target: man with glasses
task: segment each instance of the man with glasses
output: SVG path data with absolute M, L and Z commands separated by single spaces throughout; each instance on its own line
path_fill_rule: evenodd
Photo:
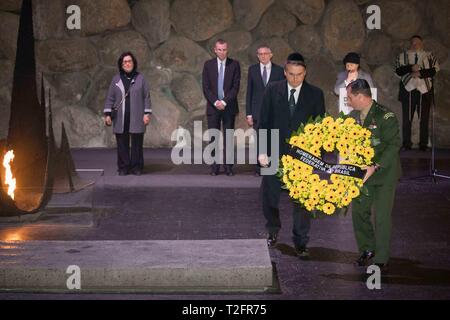
M 259 63 L 250 66 L 248 72 L 248 78 L 246 98 L 246 112 L 247 122 L 250 127 L 257 129 L 262 100 L 265 88 L 271 82 L 282 80 L 284 79 L 284 71 L 282 67 L 271 62 L 273 55 L 271 49 L 266 45 L 260 45 L 257 49 L 257 56 Z M 260 173 L 259 166 L 255 167 L 255 175 L 259 177 Z
M 118 59 L 118 73 L 113 78 L 110 85 L 105 102 L 104 111 L 104 121 L 107 126 L 112 126 L 117 142 L 117 157 L 118 175 L 125 176 L 131 173 L 138 176 L 142 174 L 144 166 L 143 145 L 144 135 L 146 128 L 150 121 L 150 116 L 152 112 L 149 85 L 143 75 L 137 71 L 137 60 L 132 52 L 123 52 Z

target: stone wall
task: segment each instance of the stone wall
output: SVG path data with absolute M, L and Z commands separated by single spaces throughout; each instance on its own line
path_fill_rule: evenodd
M 154 116 L 145 137 L 145 145 L 149 147 L 166 147 L 171 145 L 170 137 L 173 130 L 180 126 L 192 129 L 194 120 L 205 120 L 205 105 L 201 85 L 201 72 L 204 61 L 214 56 L 211 49 L 218 36 L 228 40 L 230 45 L 230 56 L 239 60 L 242 68 L 242 78 L 239 99 L 241 112 L 238 116 L 237 127 L 245 128 L 245 101 L 247 68 L 256 61 L 255 48 L 265 42 L 273 48 L 275 63 L 281 63 L 290 52 L 297 49 L 305 56 L 308 66 L 308 80 L 325 91 L 327 109 L 330 114 L 337 115 L 337 97 L 332 93 L 336 74 L 343 69 L 342 58 L 349 50 L 362 53 L 362 67 L 371 73 L 379 89 L 379 101 L 394 110 L 401 119 L 401 107 L 397 100 L 398 80 L 393 71 L 393 59 L 408 43 L 407 39 L 417 33 L 424 35 L 426 47 L 436 53 L 442 68 L 436 79 L 437 95 L 436 140 L 439 147 L 450 147 L 450 61 L 449 57 L 450 39 L 450 5 L 447 0 L 378 0 L 137 0 L 34 0 L 36 51 L 39 73 L 43 71 L 46 86 L 51 88 L 56 132 L 61 129 L 57 123 L 65 121 L 72 147 L 94 147 L 115 146 L 111 130 L 103 126 L 101 117 L 106 91 L 117 68 L 116 61 L 121 51 L 130 50 L 136 53 L 140 70 L 150 82 Z M 2 72 L 0 79 L 0 139 L 7 135 L 11 87 L 21 0 L 1 0 L 0 5 L 0 68 Z M 66 7 L 74 3 L 81 8 L 81 31 L 66 30 Z M 367 5 L 380 5 L 382 27 L 379 31 L 368 30 L 365 25 Z M 416 128 L 414 140 L 418 140 Z

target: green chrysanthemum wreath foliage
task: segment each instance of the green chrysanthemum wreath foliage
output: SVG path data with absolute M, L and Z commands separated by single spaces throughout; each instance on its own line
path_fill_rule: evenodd
M 278 176 L 281 180 L 284 188 L 289 191 L 289 196 L 296 202 L 300 203 L 305 209 L 314 213 L 321 212 L 330 215 L 347 208 L 353 200 L 363 193 L 367 192 L 362 179 L 345 175 L 331 174 L 330 180 L 322 180 L 319 175 L 313 172 L 314 168 L 290 155 L 282 155 Z M 358 167 L 371 166 L 374 155 L 371 140 L 371 131 L 356 123 L 354 119 L 341 113 L 337 120 L 330 116 L 318 117 L 314 120 L 310 120 L 306 125 L 302 125 L 288 141 L 291 146 L 299 148 L 319 158 L 322 156 L 322 151 L 329 152 L 338 152 L 341 160 L 340 164 L 352 165 Z

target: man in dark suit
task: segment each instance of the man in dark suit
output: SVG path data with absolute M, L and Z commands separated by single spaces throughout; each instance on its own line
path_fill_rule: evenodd
M 270 155 L 272 159 L 277 156 L 279 160 L 283 154 L 288 154 L 290 147 L 286 141 L 291 135 L 293 131 L 297 130 L 301 123 L 306 123 L 308 119 L 325 113 L 324 98 L 322 90 L 304 81 L 306 74 L 306 65 L 301 54 L 294 53 L 289 55 L 284 68 L 286 80 L 279 81 L 269 84 L 264 93 L 261 112 L 259 129 L 279 130 L 278 141 L 269 141 L 269 143 L 278 143 L 280 152 L 278 155 L 274 154 Z M 275 247 L 281 225 L 279 213 L 279 203 L 281 187 L 281 181 L 274 175 L 265 175 L 262 171 L 263 177 L 262 182 L 263 212 L 267 222 L 266 227 L 268 234 L 267 242 L 269 247 Z M 307 245 L 309 239 L 308 234 L 310 227 L 310 214 L 298 204 L 293 202 L 293 240 L 297 254 L 302 260 L 309 257 Z M 266 167 L 270 164 L 267 154 L 259 154 L 258 159 L 262 167 Z
M 215 44 L 214 50 L 216 58 L 206 61 L 204 65 L 202 77 L 203 88 L 203 92 L 207 102 L 207 111 L 208 129 L 216 129 L 220 130 L 222 124 L 225 133 L 227 129 L 234 129 L 235 123 L 235 118 L 238 111 L 238 105 L 237 98 L 240 86 L 240 79 L 241 75 L 239 62 L 235 60 L 228 58 L 228 43 L 220 38 Z M 228 176 L 234 175 L 232 168 L 232 163 L 226 162 L 226 156 L 224 156 L 225 172 Z M 220 165 L 215 162 L 211 166 L 211 175 L 215 176 L 219 174 Z M 226 134 L 224 134 L 224 150 L 227 150 L 227 144 Z M 215 138 L 211 137 L 211 143 L 215 143 Z M 213 151 L 211 156 L 215 157 L 215 151 Z M 233 141 L 229 141 L 228 143 L 233 143 Z
M 272 82 L 282 80 L 284 79 L 284 71 L 282 67 L 271 62 L 273 55 L 271 49 L 266 45 L 262 45 L 257 48 L 257 56 L 259 61 L 260 62 L 249 67 L 246 98 L 246 113 L 248 125 L 256 130 L 259 123 L 259 117 L 264 91 L 267 85 Z M 260 174 L 259 166 L 256 166 L 255 175 L 259 176 Z

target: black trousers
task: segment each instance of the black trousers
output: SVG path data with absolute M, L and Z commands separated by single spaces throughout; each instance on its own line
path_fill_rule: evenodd
M 422 95 L 418 90 L 414 90 L 410 93 L 406 93 L 403 95 L 401 100 L 402 104 L 402 118 L 403 122 L 402 126 L 403 142 L 404 147 L 412 147 L 411 134 L 412 119 L 416 111 L 420 118 L 420 138 L 419 147 L 425 147 L 428 145 L 429 131 L 429 121 L 430 109 L 432 101 L 432 92 L 428 92 Z
M 136 134 L 126 132 L 122 134 L 116 134 L 117 148 L 117 163 L 119 171 L 124 171 L 128 172 L 133 171 L 142 171 L 144 166 L 143 149 L 143 140 L 144 134 L 142 133 Z M 131 151 L 130 148 L 130 137 L 131 139 Z
M 224 150 L 223 161 L 226 173 L 232 169 L 233 163 L 226 163 L 226 157 L 227 143 L 233 144 L 235 140 L 227 141 L 226 136 L 226 129 L 234 129 L 235 125 L 235 119 L 236 115 L 228 112 L 218 110 L 212 114 L 207 115 L 208 129 L 219 129 L 223 128 L 223 132 Z M 220 164 L 214 163 L 211 166 L 211 171 L 218 173 L 220 168 Z M 210 140 L 210 144 L 215 143 L 215 138 L 213 135 Z M 213 158 L 215 155 L 215 149 L 212 153 Z
M 281 223 L 279 211 L 279 207 L 281 188 L 281 181 L 274 175 L 267 175 L 263 176 L 261 188 L 262 198 L 263 212 L 266 219 L 266 228 L 270 235 L 271 234 L 278 233 L 281 228 Z M 309 240 L 309 233 L 311 222 L 310 214 L 303 208 L 301 208 L 299 204 L 292 202 L 293 206 L 293 230 L 292 228 L 293 236 L 293 242 L 296 247 L 306 247 Z

